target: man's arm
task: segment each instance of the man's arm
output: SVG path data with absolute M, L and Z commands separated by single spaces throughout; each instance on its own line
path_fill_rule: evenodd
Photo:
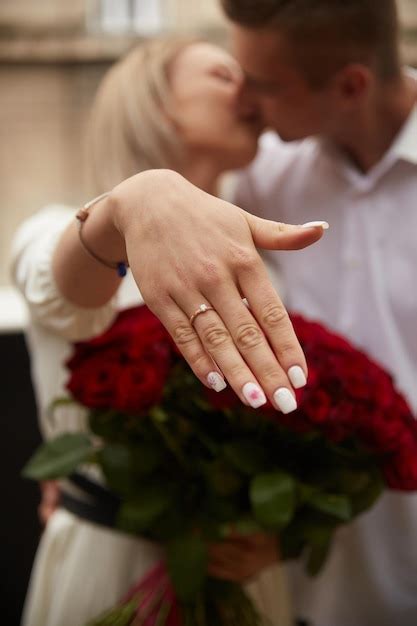
M 293 386 L 300 386 L 308 374 L 304 356 L 282 302 L 272 286 L 255 247 L 284 250 L 304 248 L 321 238 L 323 231 L 322 227 L 308 228 L 285 225 L 256 218 L 235 206 L 209 195 L 192 185 L 177 173 L 165 170 L 155 170 L 136 175 L 115 188 L 109 196 L 94 207 L 83 228 L 84 239 L 97 255 L 108 260 L 128 259 L 132 273 L 146 303 L 166 327 L 195 373 L 204 384 L 215 387 L 213 373 L 221 373 L 244 402 L 255 407 L 263 404 L 266 395 L 277 408 L 287 412 L 295 408 Z M 80 244 L 76 224 L 71 224 L 64 234 L 54 254 L 53 269 L 55 280 L 64 297 L 82 307 L 98 307 L 110 299 L 121 282 L 115 272 L 94 260 Z M 203 303 L 214 308 L 197 316 L 193 326 L 189 319 Z M 241 301 L 247 297 L 250 309 Z

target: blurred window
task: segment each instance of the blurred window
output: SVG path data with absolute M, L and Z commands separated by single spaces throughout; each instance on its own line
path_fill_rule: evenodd
M 100 0 L 98 11 L 99 28 L 104 32 L 113 33 L 134 32 L 147 34 L 157 32 L 163 29 L 164 25 L 164 17 L 162 7 L 163 3 L 158 0 Z

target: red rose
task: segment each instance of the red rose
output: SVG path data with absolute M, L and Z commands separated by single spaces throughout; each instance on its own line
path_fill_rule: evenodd
M 396 454 L 392 454 L 386 458 L 383 466 L 383 470 L 387 484 L 390 488 L 405 491 L 415 491 L 417 488 L 417 463 L 416 446 L 415 443 L 412 447 L 403 449 Z
M 204 392 L 207 400 L 213 408 L 217 410 L 234 409 L 238 409 L 242 404 L 240 399 L 230 386 L 226 387 L 221 393 L 216 392 L 212 389 L 204 388 Z
M 276 419 L 292 429 L 301 432 L 308 425 L 311 430 L 319 430 L 324 436 L 337 443 L 353 438 L 364 445 L 380 459 L 380 465 L 391 487 L 406 489 L 417 488 L 417 425 L 405 400 L 395 389 L 391 376 L 361 351 L 338 335 L 326 329 L 320 324 L 309 321 L 297 315 L 292 315 L 291 319 L 309 365 L 309 378 L 307 387 L 297 396 L 299 409 L 288 416 L 281 416 L 278 412 Z
M 307 415 L 309 420 L 314 424 L 321 424 L 327 422 L 329 419 L 330 412 L 332 407 L 331 398 L 325 389 L 316 388 L 314 392 L 306 394 L 303 402 L 302 403 L 303 412 Z
M 131 414 L 142 413 L 160 401 L 171 363 L 173 353 L 172 342 L 167 332 L 157 318 L 151 313 L 146 306 L 125 310 L 119 314 L 112 326 L 101 335 L 89 341 L 76 343 L 74 354 L 67 363 L 72 375 L 66 387 L 80 403 L 88 407 L 113 409 Z

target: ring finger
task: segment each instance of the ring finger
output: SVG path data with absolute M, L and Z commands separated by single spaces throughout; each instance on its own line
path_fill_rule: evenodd
M 233 339 L 222 320 L 216 311 L 210 308 L 210 301 L 199 293 L 188 293 L 184 298 L 184 291 L 182 295 L 183 301 L 180 306 L 186 311 L 190 319 L 194 317 L 194 327 L 205 350 L 212 358 L 242 402 L 254 408 L 258 408 L 266 403 L 266 397 L 254 374 L 248 366 L 237 348 Z M 206 305 L 208 309 L 194 316 L 200 305 Z M 245 308 L 242 302 L 241 307 Z
M 218 392 L 222 391 L 227 385 L 221 372 L 213 360 L 204 348 L 195 330 L 191 325 L 187 317 L 171 298 L 161 310 L 153 309 L 154 314 L 157 315 L 172 337 L 177 346 L 195 374 L 203 384 Z

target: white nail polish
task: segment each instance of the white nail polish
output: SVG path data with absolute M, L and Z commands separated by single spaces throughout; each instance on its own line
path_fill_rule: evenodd
M 223 391 L 227 386 L 227 384 L 223 377 L 217 372 L 210 372 L 207 377 L 207 381 L 209 385 L 214 391 L 219 392 Z
M 303 387 L 307 384 L 307 380 L 304 372 L 300 366 L 292 366 L 288 371 L 288 377 L 291 383 L 295 389 L 299 389 Z
M 330 228 L 330 226 L 328 222 L 324 221 L 313 221 L 306 223 L 301 226 L 303 228 L 309 228 L 320 227 L 324 230 L 326 230 Z
M 244 396 L 248 403 L 251 407 L 256 409 L 266 404 L 267 400 L 265 395 L 261 388 L 257 385 L 253 383 L 247 383 L 242 387 L 242 392 Z
M 285 388 L 279 388 L 274 394 L 274 400 L 279 409 L 285 414 L 295 411 L 297 408 L 297 403 L 295 398 L 292 394 L 289 389 Z

